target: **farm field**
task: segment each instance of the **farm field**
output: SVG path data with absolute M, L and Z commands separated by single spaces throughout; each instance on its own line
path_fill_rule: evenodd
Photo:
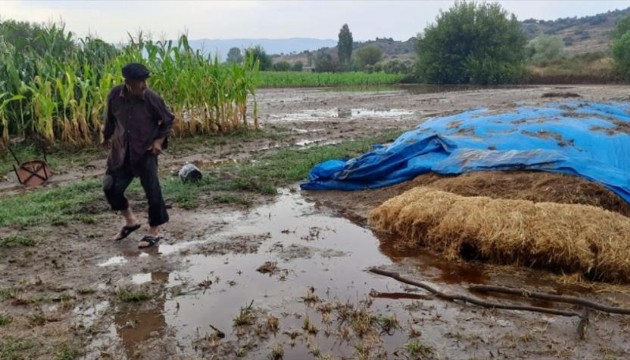
M 622 359 L 630 356 L 630 318 L 593 310 L 588 326 L 580 333 L 577 318 L 521 311 L 490 309 L 443 300 L 419 289 L 367 271 L 374 267 L 396 272 L 451 294 L 477 295 L 467 289 L 473 285 L 495 285 L 578 297 L 620 307 L 630 307 L 630 286 L 580 281 L 569 276 L 538 270 L 468 261 L 448 261 L 428 251 L 399 251 L 395 239 L 383 239 L 366 227 L 369 210 L 405 190 L 405 186 L 360 192 L 300 191 L 298 184 L 314 164 L 329 158 L 358 156 L 376 143 L 386 143 L 430 117 L 454 114 L 482 106 L 497 111 L 513 108 L 516 103 L 530 105 L 566 100 L 561 97 L 572 93 L 587 101 L 630 101 L 626 86 L 549 86 L 491 88 L 443 87 L 318 88 L 260 89 L 256 91 L 260 130 L 235 134 L 174 138 L 167 153 L 160 158 L 164 191 L 171 216 L 160 246 L 143 252 L 135 248 L 144 228 L 120 243 L 111 240 L 121 220 L 109 211 L 99 186 L 105 166 L 105 153 L 88 148 L 76 153 L 57 152 L 48 156 L 54 175 L 44 187 L 25 191 L 16 182 L 8 153 L 0 159 L 0 359 L 198 359 L 485 359 L 544 358 Z M 205 180 L 195 185 L 181 184 L 174 174 L 188 161 L 203 170 Z M 137 184 L 131 190 L 131 205 L 145 221 L 143 194 Z M 552 302 L 530 299 L 520 303 L 550 309 L 567 308 Z M 26 159 L 38 156 L 38 149 L 16 146 L 19 157 Z M 481 296 L 484 300 L 517 302 L 517 298 Z

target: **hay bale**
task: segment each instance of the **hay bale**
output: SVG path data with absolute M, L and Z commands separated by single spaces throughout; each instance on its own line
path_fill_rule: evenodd
M 630 219 L 619 214 L 586 205 L 571 205 L 545 202 L 537 203 L 525 200 L 492 199 L 488 197 L 466 197 L 425 187 L 417 187 L 389 200 L 370 212 L 368 223 L 374 230 L 387 232 L 402 238 L 401 244 L 408 247 L 425 247 L 443 253 L 451 259 L 473 256 L 489 262 L 501 264 L 511 264 L 550 269 L 567 273 L 580 272 L 592 279 L 616 282 L 630 282 Z

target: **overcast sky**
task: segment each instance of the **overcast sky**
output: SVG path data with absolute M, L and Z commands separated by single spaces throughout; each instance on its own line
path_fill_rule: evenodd
M 336 40 L 341 26 L 347 22 L 356 41 L 369 40 L 378 37 L 391 37 L 397 40 L 406 40 L 420 32 L 428 24 L 433 22 L 441 9 L 446 11 L 455 1 L 155 1 L 24 1 L 0 0 L 0 18 L 43 22 L 62 19 L 66 24 L 66 28 L 81 36 L 94 33 L 106 41 L 115 42 L 127 41 L 127 32 L 134 34 L 140 29 L 151 34 L 154 39 L 166 38 L 171 39 L 186 31 L 191 39 L 280 38 L 305 37 Z M 542 1 L 513 0 L 509 1 L 498 1 L 505 9 L 514 14 L 521 20 L 532 18 L 549 20 L 561 17 L 585 16 L 630 7 L 630 1 L 586 1 L 574 0 L 556 1 L 552 0 Z

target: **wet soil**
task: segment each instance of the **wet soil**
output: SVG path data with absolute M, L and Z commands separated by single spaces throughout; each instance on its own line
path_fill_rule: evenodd
M 0 228 L 3 234 L 23 233 L 38 242 L 37 246 L 1 249 L 0 312 L 12 321 L 0 327 L 2 357 L 50 359 L 71 347 L 85 359 L 227 359 L 390 358 L 394 359 L 551 358 L 618 359 L 630 357 L 630 318 L 593 312 L 583 340 L 577 334 L 578 319 L 517 311 L 491 310 L 436 299 L 423 291 L 365 271 L 373 266 L 395 271 L 450 293 L 477 296 L 466 289 L 469 284 L 491 284 L 577 296 L 607 304 L 630 307 L 630 286 L 577 282 L 560 274 L 510 267 L 465 262 L 447 263 L 437 255 L 421 251 L 400 251 L 388 241 L 380 241 L 364 225 L 366 212 L 390 195 L 377 193 L 301 192 L 297 185 L 281 190 L 277 197 L 255 197 L 248 209 L 227 204 L 210 204 L 193 211 L 173 207 L 164 239 L 157 248 L 141 251 L 135 248 L 144 228 L 121 242 L 110 241 L 121 221 L 113 214 L 101 213 L 97 224 L 72 223 L 36 228 Z M 300 146 L 341 141 L 388 130 L 412 128 L 426 118 L 485 106 L 498 110 L 518 103 L 533 104 L 548 101 L 540 96 L 555 91 L 553 86 L 416 94 L 403 89 L 372 92 L 342 92 L 317 89 L 263 90 L 257 94 L 263 125 L 292 129 L 282 140 L 259 140 L 238 144 L 225 144 L 184 156 L 165 156 L 163 167 L 172 169 L 192 159 L 210 162 L 248 158 L 277 147 Z M 605 86 L 562 87 L 591 101 L 618 100 L 627 96 L 625 87 Z M 102 174 L 103 159 L 56 176 L 57 184 Z M 489 300 L 557 308 L 572 308 L 564 305 L 485 296 Z M 14 186 L 10 174 L 2 184 L 5 193 L 22 191 Z M 391 188 L 391 196 L 402 189 Z

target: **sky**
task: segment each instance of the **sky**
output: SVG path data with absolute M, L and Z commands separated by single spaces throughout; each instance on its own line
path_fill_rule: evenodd
M 428 24 L 433 23 L 440 10 L 446 10 L 454 4 L 454 0 L 444 1 L 230 1 L 170 1 L 164 0 L 142 1 L 48 1 L 0 0 L 0 18 L 38 22 L 57 21 L 61 19 L 69 30 L 80 36 L 94 35 L 113 43 L 126 42 L 128 33 L 135 34 L 140 30 L 154 39 L 175 39 L 179 34 L 187 33 L 190 39 L 228 39 L 253 38 L 282 39 L 300 37 L 337 40 L 340 27 L 347 22 L 355 41 L 374 40 L 377 36 L 405 40 L 420 33 Z M 520 21 L 530 18 L 552 20 L 562 17 L 587 16 L 612 10 L 630 7 L 630 1 L 532 0 L 498 1 L 509 12 L 515 14 Z

